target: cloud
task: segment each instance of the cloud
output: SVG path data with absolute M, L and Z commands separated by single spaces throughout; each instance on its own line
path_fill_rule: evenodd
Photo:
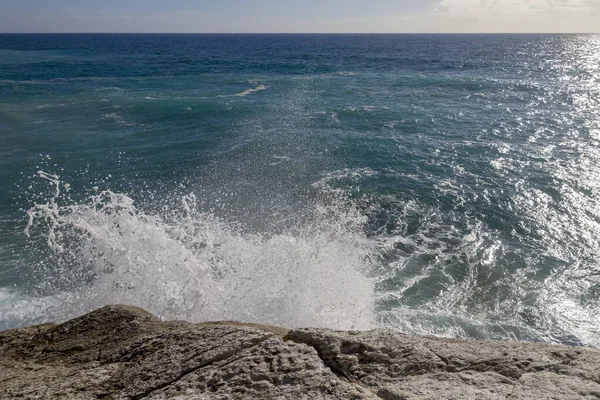
M 436 6 L 433 13 L 438 16 L 468 18 L 510 18 L 547 17 L 566 12 L 582 14 L 600 10 L 600 0 L 442 0 Z
M 600 0 L 441 0 L 433 8 L 430 14 L 435 23 L 431 25 L 431 31 L 450 32 L 572 32 L 576 33 L 585 32 L 599 32 L 600 10 Z

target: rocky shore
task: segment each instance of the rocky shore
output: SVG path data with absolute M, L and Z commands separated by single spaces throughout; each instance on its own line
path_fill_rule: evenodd
M 163 322 L 143 309 L 120 305 L 106 307 L 61 324 L 48 324 L 0 332 L 0 399 L 315 399 L 600 399 L 600 352 L 596 350 L 514 342 L 482 342 L 411 336 L 392 331 L 342 332 L 323 329 L 305 329 L 289 330 L 267 326 L 229 322 L 194 324 L 183 322 Z

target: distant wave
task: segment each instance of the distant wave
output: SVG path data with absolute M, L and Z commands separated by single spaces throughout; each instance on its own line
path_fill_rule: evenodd
M 233 96 L 242 97 L 246 96 L 255 92 L 266 90 L 266 86 L 262 84 L 260 84 L 256 81 L 250 81 L 248 82 L 257 85 L 255 88 L 252 88 L 236 94 Z
M 236 94 L 233 96 L 242 97 L 248 95 L 255 92 L 264 90 L 267 88 L 263 85 L 260 85 L 255 88 L 247 90 Z
M 118 78 L 110 77 L 77 77 L 75 78 L 62 78 L 42 79 L 20 80 L 0 79 L 0 83 L 5 84 L 24 84 L 35 85 L 52 83 L 63 82 L 74 82 L 97 81 L 113 81 L 118 80 Z

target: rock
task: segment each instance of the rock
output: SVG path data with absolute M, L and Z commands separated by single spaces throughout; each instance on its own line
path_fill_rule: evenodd
M 388 331 L 356 332 L 334 332 L 316 329 L 302 329 L 290 332 L 286 337 L 297 342 L 305 343 L 315 348 L 326 365 L 336 374 L 373 391 L 385 399 L 550 399 L 567 399 L 600 398 L 600 352 L 588 349 L 563 347 L 529 343 L 468 341 L 425 337 L 416 337 Z
M 193 324 L 185 322 L 164 322 L 142 309 L 125 306 L 109 306 L 59 325 L 49 324 L 0 332 L 0 399 L 239 399 L 250 398 L 273 399 L 533 399 L 573 399 L 600 398 L 600 352 L 590 349 L 512 342 L 482 342 L 411 336 L 396 332 L 381 330 L 366 332 L 341 332 L 323 329 L 301 329 L 289 331 L 281 328 L 232 322 Z

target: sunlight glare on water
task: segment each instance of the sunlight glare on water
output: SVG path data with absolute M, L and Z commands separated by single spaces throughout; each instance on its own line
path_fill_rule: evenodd
M 482 339 L 509 339 L 600 346 L 600 35 L 4 35 L 0 36 L 0 184 L 0 329 L 68 318 L 115 301 L 139 305 L 166 319 L 177 318 L 194 321 L 232 319 L 282 325 L 364 329 L 382 327 L 410 332 Z

